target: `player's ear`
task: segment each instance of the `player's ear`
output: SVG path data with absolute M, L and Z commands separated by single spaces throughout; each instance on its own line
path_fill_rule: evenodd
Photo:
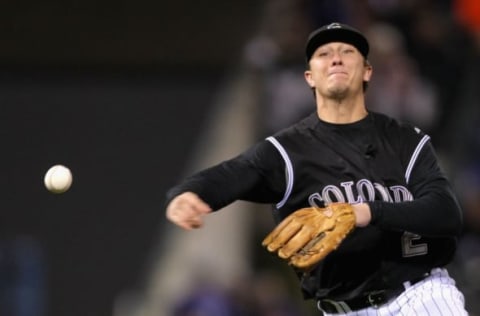
M 364 65 L 364 70 L 363 81 L 365 82 L 369 82 L 373 73 L 373 68 L 368 60 L 365 60 Z
M 315 84 L 313 78 L 312 79 L 312 74 L 311 70 L 307 69 L 306 71 L 305 69 L 304 76 L 306 81 L 308 85 L 312 88 L 316 87 L 315 86 Z

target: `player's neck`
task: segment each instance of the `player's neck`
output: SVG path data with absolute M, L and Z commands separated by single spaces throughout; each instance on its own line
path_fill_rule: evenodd
M 367 113 L 368 114 L 362 97 L 357 99 L 345 99 L 341 100 L 325 99 L 317 99 L 317 113 L 320 119 L 323 121 L 336 124 L 347 124 L 351 123 L 356 122 L 366 117 Z

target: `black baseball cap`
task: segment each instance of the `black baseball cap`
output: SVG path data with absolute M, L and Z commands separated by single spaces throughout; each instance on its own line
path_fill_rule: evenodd
M 357 48 L 362 55 L 367 58 L 369 51 L 369 44 L 365 36 L 358 30 L 348 25 L 335 22 L 321 27 L 311 33 L 310 34 L 307 40 L 306 49 L 306 59 L 307 63 L 311 58 L 316 49 L 322 45 L 332 42 L 342 42 L 350 44 Z

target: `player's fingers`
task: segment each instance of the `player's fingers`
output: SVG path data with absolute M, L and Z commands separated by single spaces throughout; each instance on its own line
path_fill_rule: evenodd
M 184 220 L 178 222 L 177 225 L 187 230 L 190 230 L 199 228 L 203 226 L 203 219 L 200 217 L 196 217 L 198 218 L 191 218 Z
M 173 199 L 170 204 L 167 210 L 170 209 L 174 211 L 181 212 L 187 217 L 194 216 L 201 214 L 205 214 L 211 212 L 212 210 L 209 205 L 199 198 L 196 194 L 189 192 L 180 195 Z
M 193 209 L 198 213 L 206 214 L 211 212 L 212 210 L 210 206 L 206 203 L 197 195 L 193 193 L 190 192 L 189 191 L 185 197 L 187 203 L 188 202 Z
M 189 215 L 185 212 L 180 211 L 177 213 L 171 213 L 167 218 L 172 222 L 178 226 L 185 229 L 190 230 L 195 228 L 199 228 L 203 226 L 203 216 L 205 215 Z

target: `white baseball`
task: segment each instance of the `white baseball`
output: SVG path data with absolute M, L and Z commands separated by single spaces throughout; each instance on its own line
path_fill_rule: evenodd
M 50 192 L 55 193 L 63 193 L 67 191 L 70 187 L 72 183 L 73 179 L 70 169 L 62 165 L 54 165 L 49 169 L 45 175 L 44 179 L 44 183 L 46 187 Z

